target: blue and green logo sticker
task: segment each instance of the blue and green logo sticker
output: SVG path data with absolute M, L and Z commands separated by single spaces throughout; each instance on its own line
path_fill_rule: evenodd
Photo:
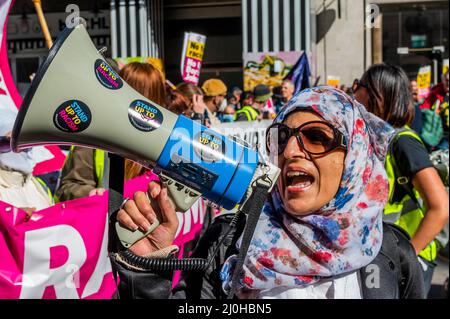
M 150 132 L 159 128 L 163 122 L 163 115 L 161 111 L 154 105 L 148 102 L 141 100 L 134 100 L 130 105 L 128 109 L 128 115 L 130 123 L 137 129 L 144 132 Z

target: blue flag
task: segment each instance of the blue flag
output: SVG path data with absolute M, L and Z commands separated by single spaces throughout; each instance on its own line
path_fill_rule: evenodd
M 310 75 L 310 71 L 308 59 L 306 53 L 303 53 L 297 62 L 286 77 L 284 79 L 292 81 L 295 86 L 295 90 L 294 95 L 302 90 L 310 87 L 309 77 Z

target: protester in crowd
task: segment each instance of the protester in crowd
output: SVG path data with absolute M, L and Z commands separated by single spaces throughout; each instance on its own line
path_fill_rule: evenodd
M 290 100 L 292 98 L 295 91 L 295 86 L 293 82 L 289 80 L 284 80 L 282 83 L 281 90 L 281 94 L 282 98 L 276 106 L 276 112 L 278 113 L 284 105 L 286 105 Z
M 411 129 L 412 129 L 420 135 L 422 131 L 423 122 L 422 117 L 421 108 L 420 110 L 420 105 L 423 101 L 419 101 L 419 92 L 417 83 L 418 82 L 414 79 L 410 81 L 410 88 L 413 100 L 414 110 L 414 117 L 411 123 Z
M 198 121 L 204 125 L 210 127 L 209 115 L 206 104 L 204 102 L 204 97 L 202 89 L 195 85 L 190 83 L 183 82 L 177 85 L 177 91 L 182 93 L 189 101 L 189 106 L 193 111 L 192 119 Z
M 64 201 L 96 194 L 101 195 L 107 186 L 105 183 L 106 177 L 104 172 L 108 158 L 104 151 L 78 147 L 73 147 L 67 159 L 62 171 L 61 181 L 56 193 L 57 198 L 61 201 Z M 147 98 L 162 106 L 165 106 L 165 88 L 163 78 L 161 72 L 151 64 L 135 62 L 126 65 L 120 70 L 119 75 L 132 87 L 141 94 Z M 127 179 L 143 171 L 142 167 L 128 159 L 125 163 Z
M 272 88 L 272 100 L 275 106 L 276 113 L 278 114 L 282 105 L 283 105 L 283 97 L 281 92 L 282 88 L 282 86 L 280 85 Z
M 254 100 L 253 92 L 244 92 L 242 98 L 242 106 L 248 105 L 252 105 Z
M 172 89 L 168 90 L 167 89 L 166 100 L 165 104 L 167 109 L 177 114 L 180 114 L 188 117 L 191 118 L 194 112 L 192 106 L 192 105 L 186 96 L 182 93 L 177 90 L 170 90 Z
M 412 97 L 415 104 L 417 103 L 421 104 L 423 101 L 423 99 L 419 99 L 419 91 L 417 81 L 416 79 L 412 79 L 410 82 L 411 88 Z
M 0 153 L 0 200 L 7 203 L 24 210 L 31 215 L 34 211 L 43 209 L 53 205 L 53 197 L 50 190 L 41 179 L 35 178 L 32 174 L 34 167 L 36 163 L 31 154 L 31 150 L 15 153 L 11 151 Z M 17 112 L 11 111 L 5 108 L 0 108 L 1 117 L 0 118 L 0 137 L 4 137 L 5 140 L 10 139 Z
M 344 84 L 343 83 L 340 87 L 340 90 L 346 93 L 347 95 L 352 96 L 353 94 L 352 88 L 350 87 L 348 87 Z
M 367 112 L 364 107 L 340 91 L 327 87 L 304 90 L 293 98 L 277 117 L 268 132 L 268 149 L 272 161 L 281 168 L 281 174 L 264 207 L 248 251 L 236 295 L 240 298 L 356 298 L 424 298 L 422 273 L 414 250 L 405 234 L 394 226 L 382 223 L 383 210 L 388 198 L 388 182 L 383 163 L 393 131 L 389 125 Z M 230 284 L 240 243 L 239 239 L 245 224 L 245 216 L 241 215 L 233 232 L 227 235 L 228 241 L 218 248 L 218 241 L 229 231 L 229 221 L 217 217 L 192 253 L 192 257 L 205 258 L 213 261 L 206 272 L 185 272 L 179 285 L 171 293 L 171 273 L 141 268 L 120 252 L 113 256 L 113 268 L 118 271 L 120 279 L 119 290 L 122 298 L 224 298 Z M 128 206 L 120 210 L 117 219 L 127 227 L 134 228 L 159 216 L 161 224 L 154 233 L 134 244 L 130 249 L 131 253 L 148 258 L 171 258 L 171 247 L 177 224 L 175 212 L 169 202 L 166 188 L 153 183 L 150 192 L 151 201 L 144 193 L 136 193 L 134 199 L 127 202 Z M 370 285 L 367 278 L 373 268 L 377 268 L 377 289 Z M 212 259 L 212 254 L 217 248 L 218 254 Z
M 437 146 L 438 149 L 449 149 L 449 88 L 449 70 L 442 77 L 442 82 L 433 87 L 428 97 L 424 101 L 421 105 L 421 109 L 430 110 L 440 115 L 442 121 L 443 131 L 443 138 Z
M 227 105 L 224 110 L 220 111 L 217 112 L 217 117 L 222 123 L 233 122 L 234 120 L 235 115 L 236 111 L 235 110 L 231 105 Z
M 255 87 L 253 91 L 252 98 L 252 105 L 244 105 L 240 110 L 235 113 L 235 121 L 251 121 L 260 120 L 264 118 L 266 119 L 270 118 L 270 113 L 266 107 L 267 102 L 268 102 L 272 95 L 269 87 L 265 85 L 261 84 Z
M 213 79 L 208 80 L 203 83 L 202 89 L 204 93 L 204 101 L 207 107 L 207 111 L 209 120 L 212 126 L 219 125 L 220 121 L 217 117 L 217 112 L 223 112 L 227 106 L 226 98 L 227 89 L 226 85 L 219 79 Z
M 433 150 L 442 140 L 444 133 L 443 121 L 440 114 L 433 109 L 422 109 L 420 105 L 424 102 L 423 98 L 419 99 L 419 92 L 416 80 L 411 80 L 411 89 L 413 96 L 414 105 L 415 109 L 415 115 L 413 120 L 411 124 L 411 128 L 418 133 L 429 150 Z
M 231 90 L 227 95 L 227 101 L 229 106 L 232 106 L 235 111 L 240 109 L 241 107 L 241 103 L 243 92 L 239 87 L 236 86 L 231 89 Z
M 389 174 L 390 184 L 390 197 L 385 209 L 385 219 L 399 225 L 411 235 L 411 242 L 422 263 L 427 292 L 430 288 L 433 271 L 436 265 L 434 262 L 439 244 L 435 239 L 448 221 L 449 209 L 449 199 L 438 173 L 429 158 L 428 152 L 418 135 L 408 128 L 414 114 L 409 81 L 404 71 L 399 67 L 386 64 L 378 64 L 371 67 L 365 72 L 354 91 L 355 98 L 367 108 L 372 113 L 386 121 L 397 129 L 397 133 L 392 143 L 386 162 L 386 168 Z M 422 199 L 424 205 L 419 204 Z

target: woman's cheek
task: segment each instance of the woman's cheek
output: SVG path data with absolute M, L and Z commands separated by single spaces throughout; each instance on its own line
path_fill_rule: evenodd
M 336 153 L 333 157 L 329 158 L 325 163 L 321 163 L 319 170 L 320 172 L 320 184 L 321 188 L 325 188 L 334 195 L 339 187 L 344 167 L 344 154 Z
M 344 169 L 344 159 L 343 157 L 341 158 L 336 160 L 333 171 L 335 182 L 334 180 L 334 185 L 336 189 L 336 193 L 341 182 Z

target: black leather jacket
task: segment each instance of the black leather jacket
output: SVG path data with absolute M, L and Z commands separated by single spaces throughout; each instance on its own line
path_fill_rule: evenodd
M 229 234 L 209 268 L 206 272 L 184 272 L 179 283 L 173 290 L 171 290 L 173 272 L 142 272 L 131 269 L 116 261 L 113 255 L 111 259 L 113 267 L 120 277 L 119 292 L 119 298 L 126 299 L 130 298 L 183 299 L 222 299 L 227 298 L 221 288 L 220 273 L 222 265 L 228 256 L 237 253 L 235 246 L 236 241 L 242 233 L 245 222 L 243 217 L 237 224 L 236 230 Z M 382 248 L 373 262 L 360 270 L 360 285 L 362 289 L 362 295 L 364 299 L 425 299 L 424 283 L 421 268 L 414 250 L 409 240 L 409 236 L 402 230 L 392 225 L 384 223 Z M 223 215 L 216 218 L 199 241 L 191 257 L 208 258 L 229 228 L 229 223 L 232 219 L 232 215 Z

